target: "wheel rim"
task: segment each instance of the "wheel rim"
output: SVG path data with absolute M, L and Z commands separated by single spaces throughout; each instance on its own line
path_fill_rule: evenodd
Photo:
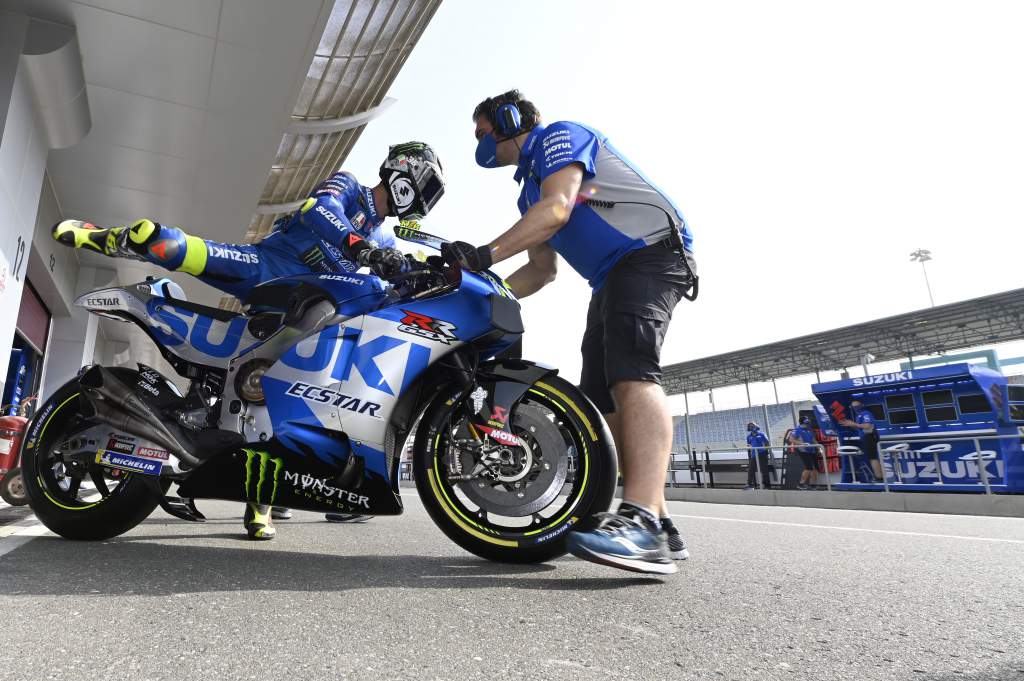
M 448 480 L 450 456 L 459 456 L 465 466 L 468 454 L 456 444 L 457 436 L 468 417 L 443 425 L 434 442 L 431 486 L 435 487 L 435 495 L 450 517 L 480 538 L 500 544 L 507 543 L 494 537 L 527 538 L 553 530 L 570 517 L 587 491 L 591 446 L 584 434 L 587 430 L 573 411 L 576 406 L 562 404 L 563 395 L 554 395 L 538 386 L 533 386 L 512 414 L 512 430 L 527 447 L 510 448 L 513 456 L 501 459 L 507 466 L 498 470 L 481 488 L 481 480 L 453 482 Z M 529 429 L 542 426 L 545 420 L 547 424 L 542 434 Z
M 8 480 L 7 487 L 8 494 L 13 498 L 20 501 L 25 499 L 26 493 L 22 475 L 19 473 Z
M 59 448 L 70 441 L 78 434 L 88 434 L 90 430 L 97 428 L 97 424 L 83 419 L 77 413 L 77 393 L 63 403 L 49 415 L 40 435 L 39 448 L 35 453 L 36 461 L 36 480 L 42 492 L 51 503 L 66 510 L 80 511 L 95 507 L 121 492 L 131 476 L 126 472 L 101 466 L 93 461 L 76 468 L 62 457 Z M 59 432 L 46 433 L 56 417 L 62 413 L 67 426 Z

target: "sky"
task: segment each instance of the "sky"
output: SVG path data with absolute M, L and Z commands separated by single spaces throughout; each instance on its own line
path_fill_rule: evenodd
M 423 230 L 478 245 L 495 239 L 518 219 L 513 168 L 485 170 L 475 165 L 472 109 L 483 98 L 517 87 L 538 106 L 546 122 L 575 119 L 600 130 L 681 207 L 694 233 L 701 288 L 697 303 L 680 302 L 663 347 L 663 364 L 693 359 L 918 309 L 930 304 L 920 264 L 910 262 L 909 252 L 922 247 L 933 252 L 928 272 L 936 305 L 1022 287 L 1020 256 L 1024 248 L 1024 89 L 1020 86 L 1024 56 L 1024 2 L 895 0 L 847 2 L 794 1 L 642 2 L 520 0 L 517 4 L 445 0 L 388 92 L 398 103 L 367 127 L 345 165 L 359 177 L 372 182 L 387 145 L 412 139 L 427 141 L 439 152 L 447 175 L 446 195 L 424 222 Z M 556 365 L 572 381 L 579 380 L 579 352 L 590 289 L 563 260 L 556 281 L 522 302 L 526 330 L 523 357 Z M 717 408 L 747 403 L 742 388 L 715 395 Z M 783 400 L 808 393 L 804 379 L 779 383 Z M 754 401 L 774 400 L 771 385 L 753 386 Z M 525 261 L 524 255 L 494 267 L 505 277 Z

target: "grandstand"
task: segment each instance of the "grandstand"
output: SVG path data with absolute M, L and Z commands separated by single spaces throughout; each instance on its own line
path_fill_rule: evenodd
M 690 443 L 694 449 L 701 450 L 705 448 L 716 449 L 738 448 L 746 446 L 746 424 L 750 421 L 756 422 L 769 434 L 774 444 L 782 444 L 784 435 L 794 424 L 793 415 L 803 409 L 811 409 L 812 401 L 799 402 L 733 409 L 693 414 L 689 415 Z M 685 416 L 677 416 L 672 418 L 674 423 L 673 452 L 685 452 L 687 447 L 687 420 Z M 768 415 L 767 429 L 764 421 L 764 412 L 766 408 Z
M 904 314 L 664 367 L 663 384 L 668 394 L 692 393 L 792 376 L 813 375 L 817 372 L 848 369 L 859 365 L 867 353 L 877 361 L 908 360 L 907 368 L 913 368 L 914 358 L 1001 343 L 1024 340 L 1024 288 L 928 308 Z M 780 444 L 786 430 L 793 426 L 793 410 L 808 409 L 813 402 L 807 401 L 709 412 L 689 415 L 690 445 L 696 449 L 745 447 L 745 424 L 752 420 L 764 427 L 764 408 L 768 413 L 767 431 L 775 444 Z M 680 453 L 686 451 L 686 417 L 675 416 L 673 450 Z

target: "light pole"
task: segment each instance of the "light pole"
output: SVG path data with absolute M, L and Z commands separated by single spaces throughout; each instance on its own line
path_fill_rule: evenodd
M 928 261 L 932 260 L 930 251 L 926 249 L 917 249 L 910 254 L 911 261 L 921 263 L 931 306 L 934 307 L 934 301 L 930 287 L 925 264 Z

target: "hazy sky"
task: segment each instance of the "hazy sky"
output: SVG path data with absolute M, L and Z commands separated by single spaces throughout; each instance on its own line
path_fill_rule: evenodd
M 546 121 L 579 120 L 600 129 L 682 208 L 694 232 L 701 283 L 699 302 L 679 304 L 663 352 L 663 363 L 678 362 L 920 308 L 929 304 L 920 268 L 907 257 L 917 247 L 933 251 L 929 274 L 937 304 L 1020 287 L 1024 236 L 1024 90 L 1020 84 L 1024 52 L 1024 2 L 865 1 L 681 2 L 525 1 L 506 3 L 445 0 L 389 92 L 399 103 L 367 128 L 345 167 L 371 182 L 387 145 L 414 138 L 430 142 L 440 153 L 449 180 L 446 195 L 423 229 L 476 244 L 492 240 L 518 218 L 513 169 L 484 170 L 475 165 L 471 110 L 483 98 L 516 86 L 537 104 Z M 579 350 L 589 293 L 586 283 L 563 262 L 557 281 L 524 302 L 526 357 L 558 365 L 569 380 L 579 379 Z M 495 268 L 506 276 L 522 261 L 516 259 Z

